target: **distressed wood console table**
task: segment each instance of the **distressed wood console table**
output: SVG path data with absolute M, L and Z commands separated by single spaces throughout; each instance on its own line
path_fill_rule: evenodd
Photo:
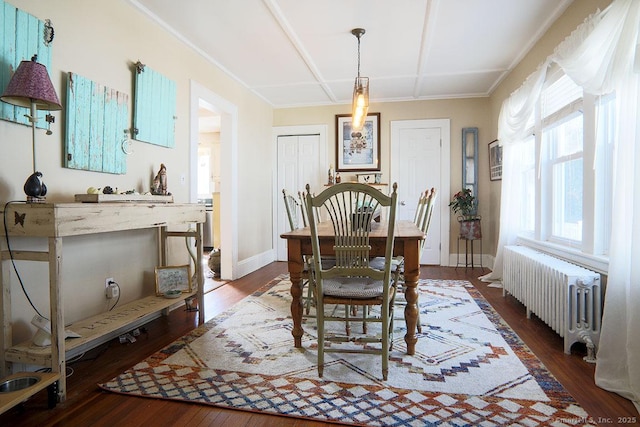
M 7 205 L 3 213 L 6 227 L 0 226 L 0 235 L 8 235 L 9 241 L 19 237 L 39 237 L 48 239 L 48 251 L 1 250 L 0 308 L 2 312 L 3 328 L 0 338 L 0 374 L 4 377 L 12 370 L 12 363 L 22 363 L 48 367 L 53 372 L 43 381 L 20 392 L 12 392 L 0 397 L 0 413 L 31 396 L 47 385 L 57 381 L 57 401 L 63 402 L 66 398 L 65 368 L 67 358 L 107 341 L 113 337 L 142 325 L 152 319 L 154 315 L 189 297 L 198 297 L 199 323 L 203 323 L 205 318 L 203 293 L 204 279 L 202 268 L 202 235 L 205 212 L 204 204 L 147 203 L 27 203 L 15 202 Z M 153 295 L 132 302 L 115 309 L 69 325 L 65 328 L 81 335 L 81 338 L 65 339 L 63 304 L 63 290 L 61 273 L 63 260 L 63 238 L 74 236 L 120 231 L 158 228 L 158 238 L 159 266 L 167 265 L 167 237 L 195 237 L 197 250 L 196 265 L 197 289 L 193 292 L 184 294 L 178 299 L 169 299 Z M 6 266 L 12 258 L 18 260 L 46 262 L 49 268 L 50 317 L 52 334 L 51 347 L 36 347 L 29 341 L 12 346 L 11 284 Z M 182 227 L 187 231 L 168 231 L 168 225 Z

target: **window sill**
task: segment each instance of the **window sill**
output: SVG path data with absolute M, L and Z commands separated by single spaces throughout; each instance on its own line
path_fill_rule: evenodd
M 550 254 L 592 270 L 604 275 L 608 275 L 609 257 L 589 254 L 584 253 L 578 250 L 552 243 L 539 241 L 523 235 L 518 236 L 518 243 Z

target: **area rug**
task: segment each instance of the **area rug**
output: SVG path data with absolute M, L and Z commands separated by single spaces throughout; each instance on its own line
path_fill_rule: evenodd
M 468 281 L 421 280 L 419 284 L 420 308 L 423 327 L 413 357 L 405 354 L 403 308 L 396 309 L 394 340 L 387 381 L 382 380 L 380 356 L 327 353 L 323 379 L 317 376 L 315 318 L 304 318 L 303 349 L 294 349 L 291 332 L 289 280 L 283 274 L 230 309 L 110 381 L 100 385 L 105 390 L 132 395 L 192 402 L 229 408 L 353 425 L 382 426 L 486 426 L 591 425 L 588 415 L 504 322 L 474 287 Z M 351 329 L 357 334 L 358 325 L 354 324 Z

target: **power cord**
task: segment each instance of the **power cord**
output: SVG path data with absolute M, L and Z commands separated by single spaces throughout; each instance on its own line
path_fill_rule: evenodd
M 48 320 L 50 320 L 41 314 L 32 301 L 27 291 L 26 290 L 23 282 L 16 265 L 13 254 L 10 244 L 9 237 L 7 222 L 7 209 L 10 204 L 15 203 L 26 203 L 22 201 L 10 201 L 5 204 L 3 215 L 3 220 L 5 236 L 7 248 L 9 253 L 13 268 L 15 272 L 24 294 L 28 302 L 38 315 Z
M 66 377 L 67 378 L 71 377 L 74 373 L 75 372 L 73 368 L 69 366 L 66 366 L 65 378 Z M 52 372 L 52 369 L 50 368 L 42 368 L 37 370 L 34 372 L 43 373 L 47 373 Z

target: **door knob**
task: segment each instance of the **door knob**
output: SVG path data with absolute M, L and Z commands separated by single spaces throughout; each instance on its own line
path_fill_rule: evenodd
M 403 200 L 404 201 L 400 201 L 400 205 L 403 206 L 407 205 L 405 204 L 407 203 Z

